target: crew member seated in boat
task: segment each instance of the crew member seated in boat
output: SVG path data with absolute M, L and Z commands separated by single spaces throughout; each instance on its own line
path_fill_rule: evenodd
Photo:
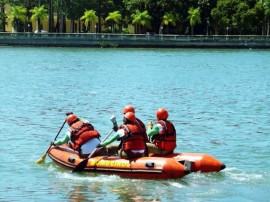
M 150 142 L 147 135 L 146 130 L 145 124 L 138 118 L 137 119 L 136 115 L 135 115 L 136 119 L 136 123 L 140 128 L 142 131 L 145 143 Z M 114 155 L 118 153 L 118 144 L 116 143 L 111 143 L 111 144 L 107 146 L 107 149 L 108 155 Z M 122 112 L 124 116 L 127 112 L 131 112 L 135 114 L 135 110 L 135 108 L 131 105 L 127 105 L 123 108 Z M 118 127 L 114 128 L 113 128 L 116 133 L 118 129 Z M 148 152 L 146 149 L 145 155 L 148 156 Z M 147 146 L 146 147 L 147 149 Z
M 146 144 L 144 140 L 144 137 L 142 129 L 136 123 L 136 119 L 135 114 L 131 112 L 128 112 L 124 114 L 123 123 L 119 128 L 115 134 L 108 140 L 102 143 L 100 143 L 99 147 L 105 147 L 110 144 L 117 140 L 120 140 L 120 143 L 118 147 L 118 154 L 121 158 L 130 159 L 137 158 L 145 156 Z
M 69 127 L 68 131 L 66 133 L 62 139 L 57 140 L 53 142 L 53 145 L 57 145 L 55 146 L 61 145 L 67 143 L 73 150 L 78 151 L 81 157 L 87 157 L 96 147 L 100 142 L 100 138 L 99 140 L 100 135 L 98 131 L 94 129 L 94 128 L 90 122 L 84 119 L 80 118 L 78 118 L 75 114 L 71 114 L 67 116 L 66 121 L 68 123 Z M 98 150 L 94 155 L 98 155 Z
M 162 108 L 161 108 L 156 111 L 156 113 L 157 121 L 153 127 L 153 123 L 149 123 L 147 133 L 151 142 L 152 143 L 147 143 L 148 150 L 149 154 L 151 153 L 162 156 L 168 154 L 173 153 L 173 152 L 177 145 L 176 144 L 176 131 L 174 125 L 169 121 L 167 119 L 169 115 L 166 109 Z
M 149 142 L 148 136 L 147 136 L 145 124 L 135 115 L 136 117 L 136 122 L 143 132 L 144 140 L 145 142 Z M 124 107 L 122 111 L 123 113 L 124 116 L 127 112 L 131 112 L 135 114 L 135 109 L 132 105 L 128 105 Z

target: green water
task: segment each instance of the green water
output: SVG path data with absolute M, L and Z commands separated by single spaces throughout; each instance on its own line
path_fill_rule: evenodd
M 1 89 L 0 104 L 0 140 L 1 162 L 0 201 L 173 201 L 269 201 L 270 179 L 269 169 L 270 163 L 270 50 L 172 49 L 92 49 L 0 47 L 0 85 Z M 146 123 L 155 120 L 155 110 L 160 107 L 168 108 L 169 118 L 175 124 L 177 132 L 177 152 L 194 152 L 211 154 L 226 164 L 227 168 L 220 173 L 193 173 L 177 180 L 149 180 L 127 179 L 114 175 L 107 175 L 83 173 L 75 174 L 56 165 L 47 156 L 45 165 L 38 165 L 34 163 L 44 153 L 62 125 L 67 111 L 71 111 L 90 120 L 100 132 L 103 138 L 111 130 L 110 116 L 114 113 L 119 123 L 122 119 L 121 110 L 127 103 L 136 107 L 136 115 Z

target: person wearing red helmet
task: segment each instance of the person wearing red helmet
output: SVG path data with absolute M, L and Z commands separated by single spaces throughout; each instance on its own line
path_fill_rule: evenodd
M 125 112 L 123 119 L 123 123 L 112 137 L 106 141 L 100 143 L 99 147 L 105 147 L 110 144 L 117 140 L 120 140 L 120 144 L 118 147 L 118 155 L 123 158 L 130 159 L 142 157 L 144 156 L 146 148 L 146 143 L 145 143 L 142 129 L 136 123 L 136 118 L 134 113 L 132 112 L 127 112 L 126 114 Z
M 145 142 L 149 142 L 148 136 L 147 136 L 145 124 L 138 118 L 136 116 L 136 122 L 143 132 Z M 135 114 L 135 109 L 132 105 L 128 105 L 124 107 L 122 111 L 124 115 L 125 114 L 128 112 L 131 112 Z
M 152 143 L 147 143 L 149 153 L 153 153 L 161 156 L 164 155 L 172 153 L 176 147 L 176 131 L 174 125 L 169 121 L 167 119 L 169 115 L 166 109 L 162 108 L 161 108 L 156 111 L 156 113 L 157 121 L 153 127 L 153 123 L 149 123 L 147 133 L 149 137 L 152 141 Z
M 57 145 L 55 146 L 61 145 L 67 143 L 74 150 L 78 152 L 83 157 L 87 157 L 96 147 L 100 142 L 100 138 L 99 140 L 100 135 L 98 131 L 94 129 L 93 125 L 88 121 L 84 119 L 80 118 L 79 118 L 74 114 L 69 114 L 66 119 L 67 124 L 68 122 L 69 128 L 68 130 L 62 139 L 57 140 L 53 142 L 53 145 Z

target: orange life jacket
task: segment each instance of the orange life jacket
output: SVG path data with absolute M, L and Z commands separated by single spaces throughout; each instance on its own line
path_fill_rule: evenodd
M 153 139 L 153 143 L 160 149 L 168 151 L 173 151 L 176 147 L 176 131 L 174 126 L 170 121 L 166 121 L 160 120 L 155 123 L 157 124 L 161 124 L 163 129 L 159 134 L 154 136 Z
M 70 126 L 69 131 L 70 129 L 71 135 L 70 140 L 71 140 L 69 144 L 75 151 L 79 151 L 82 145 L 90 140 L 94 138 L 99 138 L 100 136 L 99 132 L 96 130 L 94 130 L 94 127 L 89 123 L 85 123 L 82 121 L 78 121 L 76 122 Z
M 126 151 L 131 150 L 145 150 L 146 146 L 141 128 L 137 125 L 139 124 L 122 124 L 120 127 L 121 130 L 122 128 L 125 132 L 125 133 L 124 137 L 121 138 L 122 150 L 126 152 Z
M 145 142 L 149 142 L 149 140 L 146 132 L 146 128 L 144 124 L 140 119 L 136 118 L 136 124 L 138 124 L 141 129 L 141 130 L 143 134 L 144 140 Z

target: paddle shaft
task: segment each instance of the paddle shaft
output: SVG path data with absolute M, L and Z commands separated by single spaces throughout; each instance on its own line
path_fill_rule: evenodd
M 56 140 L 63 128 L 66 122 L 66 120 L 65 120 L 62 125 L 60 129 L 54 139 L 54 142 Z M 46 155 L 48 153 L 52 145 L 51 143 L 47 151 L 46 150 Z

